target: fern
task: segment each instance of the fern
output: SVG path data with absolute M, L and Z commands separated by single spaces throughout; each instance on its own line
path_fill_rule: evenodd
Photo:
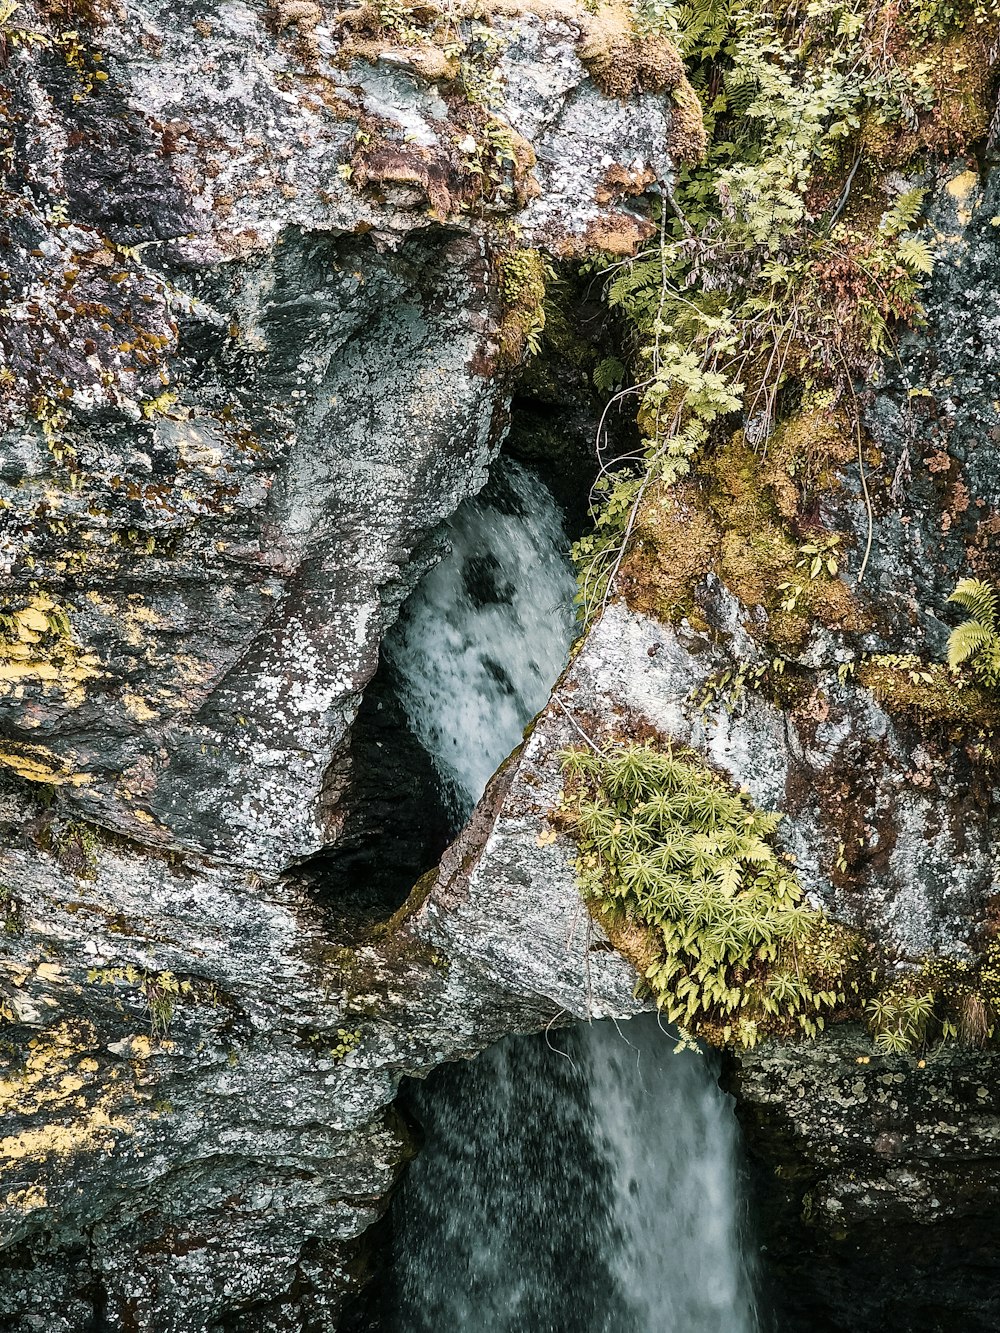
M 998 601 L 996 591 L 991 585 L 980 580 L 968 578 L 960 581 L 948 600 L 957 604 L 970 613 L 971 618 L 954 629 L 948 638 L 948 665 L 954 670 L 968 662 L 976 676 L 985 684 L 992 687 L 1000 686 L 1000 635 L 997 624 Z
M 883 216 L 879 228 L 888 235 L 896 235 L 911 228 L 919 216 L 926 193 L 923 188 L 914 188 L 900 194 L 894 203 Z
M 926 242 L 915 237 L 904 237 L 899 241 L 896 251 L 900 261 L 911 273 L 925 275 L 929 275 L 933 270 L 935 259 L 933 250 Z
M 964 608 L 976 620 L 987 626 L 995 627 L 997 615 L 997 593 L 991 585 L 981 580 L 967 578 L 960 581 L 948 599 Z

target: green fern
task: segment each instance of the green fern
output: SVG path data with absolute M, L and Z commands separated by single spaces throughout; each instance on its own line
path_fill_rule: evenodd
M 948 600 L 961 606 L 972 617 L 951 631 L 948 643 L 948 664 L 954 670 L 968 662 L 973 672 L 984 684 L 994 687 L 1000 684 L 1000 635 L 997 624 L 998 599 L 995 589 L 989 584 L 977 579 L 966 578 L 960 581 Z
M 883 216 L 880 225 L 880 230 L 889 235 L 896 235 L 911 228 L 919 216 L 926 193 L 924 188 L 915 188 L 902 192 Z

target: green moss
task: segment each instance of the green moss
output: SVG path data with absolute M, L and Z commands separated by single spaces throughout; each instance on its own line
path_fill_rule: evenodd
M 8 936 L 15 936 L 23 933 L 23 919 L 21 905 L 11 888 L 6 885 L 0 885 L 0 925 L 4 934 Z
M 914 654 L 885 654 L 868 657 L 857 667 L 857 681 L 870 691 L 887 712 L 921 726 L 938 723 L 957 728 L 962 735 L 974 735 L 981 739 L 988 739 L 1000 724 L 1000 700 L 994 692 L 982 687 L 968 676 L 941 663 L 928 662 Z
M 498 251 L 494 260 L 501 302 L 501 316 L 498 334 L 502 362 L 509 366 L 516 365 L 526 350 L 532 354 L 538 351 L 540 338 L 546 322 L 545 298 L 547 281 L 552 275 L 551 269 L 538 250 L 526 248 Z
M 749 447 L 741 432 L 698 461 L 695 481 L 651 485 L 636 515 L 633 536 L 621 566 L 618 585 L 630 607 L 669 623 L 685 616 L 697 623 L 695 591 L 708 572 L 714 573 L 746 606 L 760 606 L 769 612 L 765 640 L 778 655 L 799 652 L 813 621 L 839 630 L 860 630 L 868 622 L 843 581 L 837 576 L 839 535 L 813 530 L 797 538 L 791 525 L 813 501 L 819 486 L 831 489 L 839 484 L 835 470 L 844 452 L 839 431 L 817 412 L 791 422 L 764 459 Z M 826 443 L 831 433 L 836 434 L 836 445 Z
M 643 980 L 667 1018 L 711 1042 L 751 1047 L 765 1036 L 817 1035 L 829 1015 L 846 1006 L 858 989 L 857 973 L 863 950 L 859 936 L 808 908 L 790 860 L 775 849 L 773 838 L 782 815 L 759 811 L 691 753 L 650 744 L 614 743 L 600 751 L 572 750 L 562 755 L 566 787 L 558 818 L 580 844 L 577 872 L 585 899 L 612 939 L 642 971 Z

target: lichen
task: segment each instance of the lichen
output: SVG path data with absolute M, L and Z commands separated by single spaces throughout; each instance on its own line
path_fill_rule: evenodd
M 123 1106 L 129 1089 L 119 1070 L 101 1065 L 92 1056 L 102 1045 L 94 1027 L 84 1019 L 62 1019 L 29 1040 L 22 1067 L 0 1078 L 0 1118 L 11 1131 L 0 1139 L 0 1160 L 5 1171 L 19 1170 L 29 1163 L 46 1164 L 57 1158 L 68 1158 L 82 1152 L 106 1152 L 112 1150 L 121 1137 L 134 1134 L 136 1125 Z M 25 1128 L 16 1128 L 19 1121 L 25 1122 Z
M 0 609 L 0 696 L 22 697 L 26 688 L 37 687 L 44 693 L 57 699 L 63 708 L 78 708 L 85 699 L 85 683 L 101 675 L 101 662 L 95 654 L 84 649 L 73 629 L 69 613 L 49 592 L 40 591 L 21 599 L 6 598 Z

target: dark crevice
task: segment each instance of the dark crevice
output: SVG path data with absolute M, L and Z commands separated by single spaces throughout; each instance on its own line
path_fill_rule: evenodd
M 332 777 L 331 787 L 342 792 L 338 807 L 341 829 L 333 846 L 309 862 L 300 873 L 328 914 L 331 931 L 344 942 L 356 941 L 402 906 L 416 881 L 436 864 L 458 829 L 455 815 L 433 761 L 413 733 L 400 700 L 396 671 L 384 655 L 368 687 L 352 730 L 348 762 Z M 508 437 L 502 452 L 530 469 L 548 486 L 565 514 L 567 536 L 573 540 L 586 529 L 590 491 L 597 472 L 595 437 L 607 399 L 593 384 L 594 366 L 615 351 L 614 329 L 609 328 L 606 310 L 576 281 L 562 279 L 555 287 L 541 352 L 522 368 L 515 386 Z M 513 592 L 487 554 L 468 561 L 463 575 L 470 603 L 478 607 L 510 601 Z M 627 408 L 609 413 L 603 422 L 606 457 L 634 448 L 636 434 Z M 422 557 L 442 545 L 440 532 L 431 535 L 421 548 Z M 505 493 L 502 486 L 490 488 L 491 503 L 502 509 Z M 497 680 L 502 683 L 503 666 L 497 666 Z

